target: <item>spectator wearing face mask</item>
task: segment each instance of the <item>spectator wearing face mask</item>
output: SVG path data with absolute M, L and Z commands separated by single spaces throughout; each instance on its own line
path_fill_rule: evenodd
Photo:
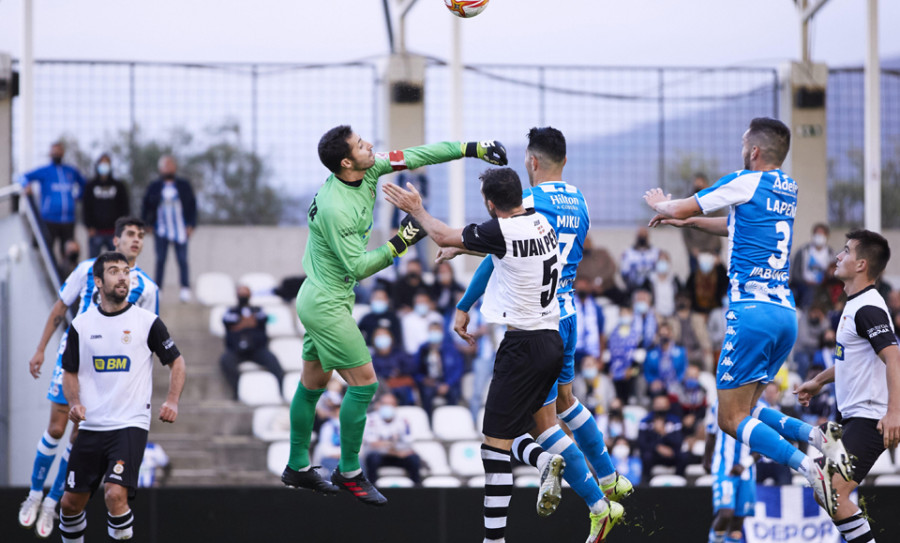
M 600 370 L 601 362 L 593 356 L 584 356 L 581 361 L 580 379 L 576 379 L 573 383 L 573 393 L 576 397 L 583 398 L 585 407 L 593 413 L 602 414 L 607 413 L 612 402 L 616 397 L 616 392 L 612 382 L 608 375 L 602 374 Z
M 714 234 L 710 234 L 699 229 L 691 228 L 681 228 L 683 239 L 689 258 L 689 273 L 693 273 L 697 267 L 697 258 L 701 252 L 709 252 L 715 254 L 720 254 L 722 247 L 722 237 Z M 707 175 L 701 172 L 696 172 L 694 176 L 691 194 L 696 194 L 709 186 L 709 181 Z
M 674 316 L 668 320 L 672 327 L 674 340 L 685 349 L 689 363 L 700 365 L 705 371 L 711 371 L 714 359 L 712 355 L 713 350 L 708 331 L 706 320 L 704 315 L 692 311 L 690 298 L 685 292 L 676 296 L 676 311 Z
M 220 359 L 220 365 L 226 380 L 232 388 L 237 399 L 237 386 L 240 373 L 238 369 L 239 364 L 244 361 L 253 361 L 277 377 L 280 389 L 284 376 L 284 372 L 276 357 L 268 348 L 268 336 L 266 330 L 268 316 L 262 308 L 249 305 L 251 293 L 247 286 L 239 285 L 236 290 L 238 304 L 228 309 L 223 316 L 223 322 L 226 328 L 225 343 L 226 350 Z
M 390 300 L 387 290 L 383 288 L 377 288 L 372 291 L 369 303 L 370 311 L 360 319 L 358 326 L 368 346 L 373 346 L 372 341 L 374 332 L 376 328 L 387 328 L 390 330 L 392 337 L 396 339 L 398 343 L 402 344 L 403 339 L 401 322 L 397 314 L 390 305 Z
M 619 309 L 619 319 L 615 328 L 608 338 L 608 347 L 609 357 L 608 370 L 616 391 L 616 396 L 624 403 L 628 403 L 635 393 L 634 380 L 640 373 L 640 368 L 636 366 L 636 359 L 640 358 L 639 351 L 642 336 L 634 325 L 635 319 L 631 307 L 622 305 Z
M 836 345 L 836 333 L 832 328 L 828 327 L 822 333 L 821 340 L 819 348 L 814 355 L 812 365 L 818 365 L 825 369 L 830 368 L 834 366 L 834 353 Z M 894 320 L 896 331 L 898 322 L 896 316 Z
M 652 302 L 652 296 L 648 290 L 644 289 L 636 289 L 632 296 L 632 307 L 634 315 L 634 326 L 641 339 L 639 346 L 645 349 L 652 347 L 655 342 L 657 333 L 658 325 L 657 317 L 653 309 Z
M 630 293 L 639 288 L 649 288 L 649 276 L 655 269 L 656 263 L 659 257 L 659 250 L 649 244 L 649 231 L 647 227 L 640 227 L 637 232 L 635 243 L 624 252 L 621 262 L 621 274 L 626 286 L 626 291 Z
M 401 405 L 415 405 L 414 388 L 415 382 L 412 376 L 414 361 L 393 338 L 389 328 L 378 327 L 373 333 L 372 340 L 374 348 L 372 355 L 373 368 L 379 381 L 384 388 L 394 394 Z
M 115 222 L 118 218 L 130 215 L 130 204 L 128 191 L 124 182 L 114 178 L 109 155 L 102 154 L 95 165 L 95 177 L 87 183 L 83 200 L 83 221 L 88 230 L 89 242 L 89 258 L 98 257 L 102 249 L 114 250 L 113 241 L 115 230 Z
M 575 359 L 576 368 L 581 365 L 583 357 L 589 356 L 599 360 L 601 356 L 604 337 L 605 318 L 602 310 L 592 294 L 591 284 L 586 278 L 577 277 L 574 284 L 576 295 L 573 299 L 575 308 L 577 329 Z
M 451 338 L 444 333 L 442 321 L 433 321 L 428 328 L 428 340 L 420 348 L 417 354 L 414 378 L 418 386 L 422 405 L 430 418 L 437 400 L 446 405 L 458 405 L 461 393 L 461 380 L 464 369 L 464 359 Z
M 670 400 L 664 393 L 653 398 L 652 405 L 652 410 L 640 423 L 638 441 L 641 453 L 643 476 L 645 480 L 649 479 L 653 467 L 659 465 L 675 467 L 678 475 L 684 475 L 687 460 L 687 456 L 682 452 L 683 434 L 683 428 L 681 420 L 672 413 Z
M 406 262 L 406 273 L 401 276 L 393 283 L 391 295 L 393 306 L 399 314 L 403 314 L 408 311 L 412 310 L 415 303 L 415 297 L 419 292 L 423 291 L 427 292 L 430 287 L 423 279 L 423 269 L 421 263 L 416 260 L 410 260 Z
M 421 459 L 410 446 L 412 441 L 408 422 L 397 415 L 396 408 L 398 404 L 397 399 L 391 393 L 384 393 L 378 403 L 377 409 L 369 415 L 365 433 L 365 442 L 366 450 L 365 463 L 367 477 L 373 481 L 377 479 L 378 469 L 382 466 L 394 466 L 403 468 L 416 486 L 420 485 L 421 479 L 420 471 Z
M 330 474 L 338 465 L 341 453 L 340 442 L 340 424 L 339 413 L 342 394 L 329 386 L 327 391 L 323 394 L 318 402 L 316 411 L 317 417 L 322 419 L 318 428 L 318 437 L 313 454 L 313 462 L 321 467 L 321 473 Z
M 821 339 L 825 330 L 829 328 L 829 322 L 821 308 L 813 305 L 808 311 L 797 310 L 798 332 L 793 352 L 794 369 L 800 376 L 805 376 L 811 365 L 816 352 L 820 347 Z
M 689 441 L 687 450 L 691 450 L 695 440 L 702 439 L 703 423 L 706 417 L 708 403 L 706 391 L 699 382 L 700 368 L 695 365 L 688 365 L 683 378 L 673 389 L 674 394 L 680 408 L 685 439 Z
M 453 269 L 449 262 L 444 261 L 435 266 L 435 280 L 430 289 L 431 298 L 435 301 L 436 308 L 442 315 L 446 315 L 455 309 L 455 305 L 459 295 L 463 294 L 466 290 L 456 281 Z
M 622 436 L 615 438 L 614 444 L 610 447 L 610 451 L 616 471 L 620 475 L 626 477 L 635 485 L 639 484 L 642 479 L 642 464 L 640 456 L 633 450 L 627 439 Z
M 623 408 L 623 403 L 619 398 L 615 397 L 610 401 L 608 413 L 597 415 L 597 420 L 598 426 L 604 434 L 606 442 L 608 448 L 611 448 L 616 440 L 620 438 L 626 439 L 625 432 Z
M 835 253 L 828 245 L 829 227 L 823 223 L 818 223 L 813 226 L 811 241 L 803 246 L 796 252 L 791 267 L 792 276 L 791 281 L 791 286 L 795 293 L 795 299 L 798 308 L 807 309 L 813 304 L 814 297 L 816 290 L 823 282 L 825 278 L 825 273 L 829 266 L 835 259 Z
M 696 270 L 690 274 L 685 286 L 686 291 L 690 297 L 693 311 L 703 315 L 708 315 L 713 308 L 721 307 L 723 297 L 727 294 L 729 282 L 726 269 L 717 255 L 702 251 L 698 256 Z
M 659 328 L 658 341 L 654 347 L 648 350 L 646 359 L 643 365 L 645 381 L 649 384 L 659 381 L 663 383 L 664 389 L 674 391 L 683 378 L 687 365 L 687 357 L 683 348 L 673 341 L 671 326 L 667 323 L 662 323 Z
M 413 310 L 401 316 L 401 323 L 403 334 L 403 347 L 408 354 L 413 355 L 418 352 L 419 348 L 428 340 L 428 329 L 430 322 L 442 320 L 442 316 L 434 310 L 434 303 L 426 289 L 421 289 L 415 295 L 413 302 Z
M 672 270 L 671 258 L 668 252 L 661 250 L 654 271 L 650 276 L 650 281 L 654 302 L 653 308 L 657 316 L 661 318 L 667 318 L 672 316 L 675 311 L 675 299 L 678 292 L 683 289 L 681 283 Z

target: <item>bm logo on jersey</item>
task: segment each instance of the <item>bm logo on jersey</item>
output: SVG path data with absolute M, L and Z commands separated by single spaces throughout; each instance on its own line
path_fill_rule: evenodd
M 130 370 L 130 358 L 127 356 L 95 357 L 93 359 L 93 364 L 96 371 L 101 372 L 126 372 Z

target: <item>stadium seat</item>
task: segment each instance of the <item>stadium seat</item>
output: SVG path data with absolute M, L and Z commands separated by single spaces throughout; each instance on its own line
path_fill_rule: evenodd
M 714 480 L 714 476 L 710 474 L 706 474 L 697 478 L 694 483 L 694 486 L 711 486 Z
M 616 328 L 618 321 L 619 307 L 613 303 L 601 304 L 601 308 L 604 318 L 604 334 L 608 337 Z
M 485 408 L 481 407 L 478 412 L 476 422 L 476 428 L 479 433 L 483 433 L 483 425 L 485 412 Z
M 873 465 L 869 472 L 868 476 L 875 476 L 893 474 L 897 471 L 896 470 L 891 458 L 890 451 L 886 449 L 878 458 Z
M 656 465 L 651 468 L 650 472 L 651 476 L 662 475 L 666 475 L 675 474 L 676 468 L 671 466 L 660 465 Z
M 701 371 L 698 378 L 701 385 L 707 393 L 707 401 L 710 405 L 717 399 L 717 389 L 716 378 L 713 373 L 706 371 Z
M 267 451 L 267 468 L 270 473 L 280 476 L 288 462 L 290 449 L 290 441 L 278 441 L 270 444 Z
M 415 441 L 422 440 L 430 440 L 434 439 L 426 411 L 422 407 L 412 405 L 410 406 L 399 406 L 396 410 L 397 417 L 406 421 L 409 425 L 411 439 Z
M 302 351 L 303 343 L 301 339 L 293 337 L 282 337 L 271 340 L 269 344 L 269 349 L 277 358 L 282 368 L 285 372 L 296 371 L 301 371 L 303 367 L 302 360 Z
M 214 337 L 224 338 L 226 331 L 225 326 L 222 319 L 228 307 L 225 305 L 218 305 L 210 308 L 209 321 L 209 331 Z
M 427 472 L 432 476 L 442 476 L 451 474 L 450 467 L 448 463 L 446 450 L 442 444 L 436 441 L 416 441 L 411 444 L 413 449 L 421 459 L 423 464 L 427 467 Z
M 239 363 L 237 367 L 237 371 L 241 373 L 251 371 L 261 371 L 265 369 L 258 364 L 252 361 L 246 360 Z
M 469 478 L 465 485 L 472 488 L 483 488 L 485 483 L 485 475 L 481 475 Z
M 696 440 L 693 445 L 691 452 L 694 455 L 702 458 L 704 456 L 706 444 L 705 440 Z
M 792 486 L 809 486 L 808 480 L 803 475 L 795 474 L 792 477 Z M 795 471 L 791 473 L 796 473 Z
M 207 272 L 199 275 L 196 281 L 195 292 L 197 300 L 204 305 L 209 306 L 222 305 L 231 306 L 237 304 L 236 294 L 235 292 L 236 288 L 235 284 L 231 277 L 224 273 L 218 272 Z
M 256 305 L 270 305 L 274 303 L 283 303 L 282 299 L 273 293 L 278 286 L 278 282 L 271 274 L 262 272 L 244 274 L 238 279 L 237 284 L 247 286 L 251 292 L 251 304 Z
M 298 315 L 297 315 L 296 311 L 292 311 L 294 323 L 298 333 L 301 338 L 305 335 L 305 328 L 300 320 Z
M 467 408 L 460 406 L 442 406 L 435 409 L 432 416 L 432 429 L 436 438 L 443 441 L 451 441 L 477 439 L 479 436 L 476 430 L 470 413 Z
M 352 316 L 355 321 L 358 322 L 366 315 L 371 312 L 370 306 L 367 304 L 355 304 L 352 310 Z
M 282 397 L 277 380 L 274 375 L 266 371 L 251 371 L 240 374 L 238 382 L 238 398 L 240 402 L 251 406 L 276 405 L 282 403 Z
M 392 466 L 380 466 L 377 471 L 377 478 L 388 477 L 406 477 L 406 470 L 400 467 Z
M 253 435 L 259 439 L 265 441 L 271 441 L 286 440 L 290 438 L 290 415 L 288 406 L 262 406 L 255 409 L 253 413 L 252 428 Z
M 432 476 L 425 478 L 422 482 L 422 486 L 428 488 L 454 488 L 462 486 L 462 482 L 458 478 L 450 476 Z
M 282 337 L 296 337 L 297 333 L 291 311 L 286 305 L 272 305 L 265 308 L 266 313 L 268 314 L 267 329 L 268 336 L 271 338 Z
M 472 397 L 474 386 L 474 372 L 469 371 L 465 373 L 462 377 L 460 382 L 461 392 L 461 396 L 463 403 L 468 404 L 471 397 Z
M 454 474 L 461 476 L 470 476 L 483 475 L 484 471 L 480 453 L 481 442 L 477 441 L 459 441 L 452 444 L 450 448 L 449 459 L 450 466 Z
M 681 487 L 687 485 L 687 481 L 683 476 L 666 474 L 667 475 L 658 475 L 651 478 L 648 484 L 652 487 Z
M 515 477 L 514 480 L 514 486 L 519 487 L 540 487 L 540 476 L 536 475 L 525 475 L 527 476 Z
M 686 476 L 691 477 L 699 477 L 707 474 L 702 465 L 698 464 L 690 464 L 686 466 L 685 472 Z
M 647 409 L 642 406 L 636 405 L 627 405 L 623 407 L 624 436 L 630 441 L 635 441 L 638 437 L 640 422 L 648 413 Z
M 282 384 L 282 396 L 287 403 L 291 403 L 299 383 L 300 383 L 302 373 L 299 370 L 285 373 Z
M 874 482 L 874 486 L 900 486 L 900 474 L 885 474 L 877 477 Z
M 514 478 L 529 476 L 537 474 L 537 470 L 533 466 L 521 464 L 516 465 L 518 461 L 513 461 L 514 466 L 512 470 Z
M 414 486 L 413 482 L 410 478 L 403 476 L 385 476 L 377 479 L 375 486 L 379 488 L 410 488 Z

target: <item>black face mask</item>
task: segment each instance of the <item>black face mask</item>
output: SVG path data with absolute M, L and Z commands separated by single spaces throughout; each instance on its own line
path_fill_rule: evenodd
M 818 326 L 820 324 L 821 320 L 819 317 L 815 317 L 809 319 L 810 324 L 814 326 Z
M 669 411 L 670 410 L 654 410 L 653 412 L 656 417 L 664 418 L 668 415 Z
M 408 273 L 406 276 L 407 281 L 412 282 L 419 282 L 421 281 L 421 277 L 419 274 L 415 273 Z
M 583 300 L 587 298 L 589 294 L 587 291 L 576 291 L 576 294 L 580 300 Z
M 832 349 L 836 346 L 836 342 L 833 340 L 827 340 L 823 342 L 823 346 L 827 348 Z
M 247 306 L 249 303 L 249 297 L 238 297 L 238 305 L 241 306 Z
M 174 180 L 175 178 L 175 174 L 173 173 L 168 173 L 163 175 L 163 179 L 168 180 Z
M 622 418 L 623 414 L 621 410 L 617 409 L 611 409 L 609 412 L 609 417 L 614 418 L 612 417 L 618 418 Z
M 637 238 L 636 239 L 636 246 L 639 247 L 649 247 L 648 238 L 644 237 L 639 237 Z
M 62 163 L 62 157 L 51 157 L 52 164 L 59 165 Z

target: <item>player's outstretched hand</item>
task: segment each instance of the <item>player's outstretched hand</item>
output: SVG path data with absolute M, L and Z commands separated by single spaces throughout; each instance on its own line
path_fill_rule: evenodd
M 29 371 L 34 379 L 38 379 L 41 373 L 40 370 L 44 361 L 44 353 L 41 351 L 36 353 L 29 362 Z
M 892 448 L 896 446 L 900 443 L 900 413 L 889 409 L 885 416 L 878 422 L 877 427 L 878 431 L 882 434 L 885 448 Z
M 461 144 L 463 153 L 465 157 L 481 159 L 493 165 L 506 166 L 508 162 L 506 150 L 501 142 L 494 140 L 486 140 L 477 142 L 464 142 Z
M 649 190 L 644 193 L 643 198 L 649 207 L 656 210 L 656 206 L 660 203 L 671 200 L 671 194 L 666 194 L 659 188 L 655 188 Z
M 385 194 L 385 198 L 389 203 L 406 212 L 411 214 L 423 208 L 421 195 L 412 183 L 407 183 L 408 191 L 397 185 L 391 184 L 387 184 L 382 187 Z
M 86 410 L 85 405 L 80 404 L 70 406 L 68 417 L 70 421 L 77 424 L 85 420 L 85 416 Z
M 455 247 L 439 247 L 434 263 L 436 264 L 447 261 L 451 260 L 457 256 L 465 254 L 463 250 L 459 248 Z
M 662 225 L 666 225 L 680 228 L 692 226 L 690 218 L 685 220 L 670 218 L 660 214 L 656 214 L 647 225 L 652 228 Z
M 408 247 L 427 237 L 427 233 L 424 229 L 411 215 L 407 214 L 400 222 L 398 231 L 396 235 L 389 239 L 389 244 L 391 245 L 393 256 L 402 256 L 406 254 Z
M 808 407 L 811 397 L 819 393 L 822 385 L 818 384 L 813 380 L 809 380 L 799 385 L 795 385 L 793 392 L 797 397 L 798 402 L 804 407 Z
M 159 417 L 161 421 L 166 422 L 172 423 L 176 420 L 178 412 L 178 408 L 177 404 L 173 404 L 167 401 L 161 405 Z
M 455 314 L 453 330 L 470 345 L 475 345 L 475 338 L 466 331 L 470 320 L 469 314 L 467 312 L 457 309 Z

